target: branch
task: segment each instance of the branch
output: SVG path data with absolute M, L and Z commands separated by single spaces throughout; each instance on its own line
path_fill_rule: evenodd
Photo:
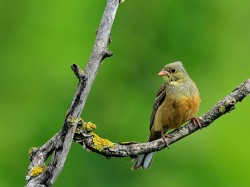
M 112 56 L 112 52 L 109 51 L 107 47 L 110 41 L 110 34 L 112 26 L 117 10 L 119 3 L 123 2 L 123 0 L 108 0 L 97 34 L 94 46 L 88 63 L 84 71 L 77 65 L 73 64 L 71 67 L 73 71 L 79 80 L 79 83 L 71 105 L 65 117 L 63 128 L 49 140 L 49 141 L 39 148 L 31 148 L 29 154 L 31 162 L 28 170 L 27 183 L 27 187 L 43 187 L 52 186 L 61 171 L 70 148 L 73 139 L 82 145 L 87 149 L 103 155 L 107 157 L 133 157 L 142 154 L 160 150 L 167 147 L 166 143 L 161 139 L 151 142 L 139 144 L 134 142 L 122 143 L 113 143 L 108 140 L 104 139 L 93 133 L 93 129 L 97 128 L 93 123 L 81 121 L 80 116 L 85 104 L 92 85 L 102 61 L 107 57 Z M 206 127 L 219 117 L 234 109 L 235 104 L 240 101 L 250 93 L 250 79 L 249 79 L 238 87 L 224 99 L 218 102 L 212 109 L 202 116 L 200 117 L 203 127 Z M 198 130 L 200 128 L 192 123 L 188 123 L 187 125 L 169 134 L 167 140 L 169 145 Z M 47 167 L 45 165 L 46 160 L 52 155 L 52 157 Z
M 94 45 L 90 58 L 86 67 L 84 71 L 80 69 L 78 65 L 73 64 L 72 69 L 79 80 L 79 83 L 71 105 L 67 113 L 62 130 L 52 137 L 46 144 L 39 148 L 32 148 L 30 151 L 30 158 L 31 162 L 28 170 L 27 183 L 27 187 L 38 186 L 52 186 L 52 185 L 60 173 L 61 171 L 70 148 L 81 113 L 83 109 L 92 85 L 97 73 L 101 63 L 106 57 L 112 56 L 112 54 L 107 48 L 109 42 L 111 30 L 113 23 L 119 4 L 119 0 L 108 0 L 99 28 L 96 35 L 96 39 Z M 45 162 L 53 152 L 53 155 L 51 160 L 47 167 L 45 166 Z
M 164 142 L 162 138 L 154 141 L 153 142 L 141 143 L 127 142 L 129 143 L 113 143 L 105 139 L 102 139 L 92 132 L 91 132 L 94 128 L 90 129 L 89 127 L 78 125 L 80 129 L 84 129 L 75 134 L 74 139 L 77 142 L 82 145 L 87 149 L 107 157 L 107 158 L 114 157 L 135 157 L 141 154 L 157 151 L 159 151 L 167 147 L 167 145 L 170 145 L 191 134 L 200 129 L 208 126 L 214 121 L 221 116 L 235 109 L 236 103 L 241 102 L 250 92 L 250 78 L 235 88 L 231 93 L 221 100 L 206 113 L 199 117 L 202 127 L 197 126 L 191 122 L 187 123 L 185 126 L 173 131 L 167 135 L 167 139 L 167 144 Z M 90 133 L 86 134 L 86 129 L 90 130 Z

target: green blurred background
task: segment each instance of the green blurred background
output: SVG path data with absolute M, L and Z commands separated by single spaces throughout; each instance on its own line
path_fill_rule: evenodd
M 227 0 L 195 0 L 183 1 L 177 0 L 127 1 L 119 7 L 112 31 L 112 43 L 109 47 L 115 55 L 105 60 L 94 83 L 82 115 L 86 121 L 91 121 L 97 124 L 96 133 L 115 142 L 124 141 L 133 141 L 145 142 L 149 132 L 149 119 L 155 95 L 162 82 L 161 78 L 155 75 L 165 64 L 177 60 L 181 60 L 192 78 L 198 85 L 202 100 L 198 116 L 205 112 L 242 82 L 250 77 L 250 4 L 248 0 L 231 1 Z M 28 154 L 29 147 L 42 145 L 62 128 L 65 114 L 71 103 L 77 84 L 77 80 L 69 67 L 73 62 L 85 67 L 92 49 L 97 29 L 106 4 L 105 0 L 91 0 L 87 1 L 73 0 L 36 1 L 28 0 L 0 0 L 0 111 L 1 129 L 0 187 L 25 186 L 25 177 L 29 163 Z M 73 143 L 62 172 L 54 186 L 105 186 L 135 187 L 139 186 L 206 187 L 214 186 L 239 187 L 249 186 L 250 182 L 249 112 L 250 98 L 246 98 L 242 103 L 237 104 L 236 110 L 218 119 L 209 127 L 186 138 L 157 154 L 151 168 L 145 171 L 141 170 L 131 171 L 131 163 L 129 158 L 109 159 L 82 149 L 80 145 Z

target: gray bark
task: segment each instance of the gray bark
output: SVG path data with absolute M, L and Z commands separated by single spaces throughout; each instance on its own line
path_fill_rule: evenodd
M 71 145 L 73 139 L 87 149 L 107 157 L 135 157 L 141 154 L 162 150 L 168 146 L 200 129 L 208 126 L 215 120 L 221 116 L 231 111 L 235 108 L 236 103 L 242 101 L 250 92 L 250 79 L 247 80 L 239 86 L 227 96 L 219 102 L 206 113 L 199 117 L 202 127 L 192 123 L 191 122 L 167 135 L 167 145 L 164 140 L 160 139 L 152 142 L 142 143 L 128 142 L 130 143 L 115 143 L 110 146 L 109 144 L 105 145 L 105 143 L 101 149 L 96 148 L 95 136 L 90 128 L 83 127 L 83 123 L 80 119 L 80 116 L 85 104 L 92 85 L 102 61 L 107 57 L 112 56 L 112 53 L 107 48 L 110 41 L 110 34 L 112 26 L 119 4 L 119 0 L 108 0 L 96 37 L 95 43 L 88 63 L 84 71 L 82 71 L 78 65 L 74 64 L 72 65 L 72 69 L 79 80 L 78 86 L 71 105 L 67 113 L 62 130 L 53 136 L 49 141 L 39 148 L 32 148 L 30 151 L 30 158 L 31 162 L 28 169 L 27 182 L 27 187 L 42 187 L 52 186 L 62 169 Z M 36 175 L 30 175 L 36 166 L 43 168 L 47 159 L 52 155 L 52 157 L 50 162 L 46 168 L 40 173 Z
M 70 148 L 75 132 L 77 126 L 78 120 L 82 111 L 86 101 L 92 85 L 97 73 L 101 63 L 105 58 L 111 56 L 112 54 L 107 48 L 109 42 L 110 34 L 113 23 L 117 10 L 119 4 L 119 0 L 108 0 L 99 28 L 96 35 L 96 39 L 94 45 L 90 58 L 86 67 L 83 72 L 76 64 L 72 65 L 72 68 L 79 80 L 79 84 L 75 94 L 71 105 L 67 113 L 62 130 L 44 145 L 40 148 L 32 150 L 30 156 L 31 162 L 28 173 L 27 180 L 27 187 L 40 186 L 51 186 L 59 175 L 61 171 Z M 32 176 L 30 175 L 36 166 L 42 167 L 47 159 L 53 152 L 53 156 L 47 168 L 40 175 L 36 176 Z
M 101 151 L 95 148 L 93 137 L 95 136 L 91 136 L 84 134 L 86 133 L 75 134 L 74 140 L 82 145 L 87 149 L 107 157 L 135 157 L 141 154 L 149 153 L 150 152 L 159 151 L 163 149 L 198 130 L 206 127 L 210 125 L 214 121 L 218 118 L 227 113 L 235 109 L 235 105 L 239 102 L 241 102 L 245 97 L 249 95 L 250 91 L 250 78 L 237 87 L 231 93 L 221 100 L 215 105 L 206 113 L 199 117 L 201 128 L 199 125 L 192 122 L 187 123 L 186 125 L 168 134 L 166 139 L 167 143 L 162 138 L 152 142 L 142 143 L 135 143 L 133 142 L 124 144 L 120 143 L 114 143 L 114 147 L 106 147 Z

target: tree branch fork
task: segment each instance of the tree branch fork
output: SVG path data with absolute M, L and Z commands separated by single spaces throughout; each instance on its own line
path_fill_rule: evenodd
M 31 161 L 28 170 L 28 174 L 26 177 L 27 183 L 26 187 L 45 187 L 52 186 L 62 169 L 73 140 L 83 146 L 86 150 L 94 152 L 109 158 L 114 157 L 135 157 L 142 154 L 161 150 L 198 130 L 200 127 L 190 122 L 184 126 L 168 134 L 167 143 L 161 139 L 145 143 L 126 142 L 120 143 L 114 143 L 106 139 L 100 137 L 94 133 L 95 124 L 88 122 L 84 122 L 80 117 L 82 111 L 84 107 L 92 85 L 100 66 L 103 60 L 107 57 L 112 56 L 112 52 L 108 50 L 108 45 L 111 41 L 110 36 L 112 26 L 119 4 L 125 0 L 107 0 L 107 4 L 98 30 L 96 36 L 95 44 L 84 72 L 78 65 L 74 64 L 71 67 L 79 82 L 78 86 L 69 109 L 67 112 L 64 122 L 63 128 L 42 146 L 38 148 L 34 147 L 29 150 L 29 157 Z M 240 85 L 226 97 L 220 101 L 206 113 L 199 117 L 203 128 L 206 127 L 219 117 L 229 112 L 235 108 L 236 103 L 242 101 L 250 92 L 250 78 Z M 46 167 L 45 162 L 51 157 L 49 164 Z

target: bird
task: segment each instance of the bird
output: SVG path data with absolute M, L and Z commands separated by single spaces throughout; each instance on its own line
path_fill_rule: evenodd
M 157 74 L 163 77 L 164 82 L 158 91 L 156 97 L 150 119 L 150 134 L 148 139 L 148 143 L 149 142 L 162 138 L 167 144 L 165 133 L 171 130 L 179 128 L 184 124 L 190 120 L 194 123 L 200 126 L 199 119 L 194 117 L 197 112 L 201 101 L 200 96 L 198 89 L 196 85 L 191 79 L 188 74 L 183 65 L 181 61 L 177 61 L 165 65 L 163 69 Z M 140 155 L 136 158 L 132 167 L 132 170 L 142 167 L 144 169 L 148 169 L 151 165 L 155 152 Z

